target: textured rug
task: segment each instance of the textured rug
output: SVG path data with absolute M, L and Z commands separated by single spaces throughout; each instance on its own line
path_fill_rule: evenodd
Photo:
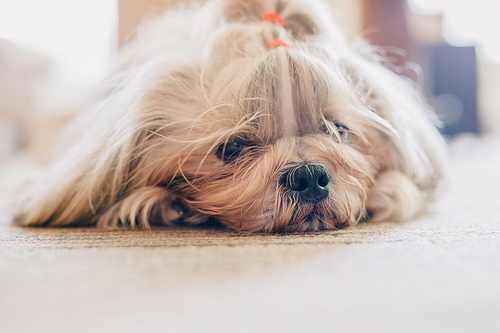
M 463 137 L 453 143 L 449 185 L 433 214 L 408 223 L 361 224 L 344 230 L 316 233 L 284 235 L 258 235 L 240 234 L 218 228 L 167 228 L 144 232 L 109 232 L 90 229 L 24 229 L 11 226 L 10 201 L 16 178 L 34 168 L 25 157 L 18 156 L 0 163 L 0 332 L 336 332 L 500 332 L 500 326 L 500 175 L 500 136 L 491 135 L 483 138 Z

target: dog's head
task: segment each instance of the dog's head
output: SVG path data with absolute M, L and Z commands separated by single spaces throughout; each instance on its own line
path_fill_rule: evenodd
M 378 63 L 361 55 L 342 38 L 337 37 L 338 29 L 322 22 L 318 9 L 299 2 L 282 3 L 282 13 L 286 26 L 259 21 L 270 2 L 227 2 L 224 12 L 229 23 L 216 31 L 210 45 L 208 60 L 201 68 L 191 67 L 180 70 L 173 82 L 173 90 L 179 90 L 176 95 L 186 99 L 193 90 L 205 98 L 198 108 L 173 115 L 172 124 L 166 122 L 153 140 L 176 145 L 174 168 L 160 177 L 164 186 L 183 199 L 189 207 L 207 216 L 215 216 L 231 228 L 252 231 L 302 231 L 334 228 L 355 223 L 378 211 L 399 210 L 404 203 L 395 199 L 371 205 L 369 200 L 374 202 L 392 193 L 375 193 L 379 174 L 397 171 L 390 181 L 395 193 L 406 192 L 420 196 L 433 188 L 440 172 L 431 146 L 441 144 L 432 126 L 425 118 L 423 106 L 408 84 Z M 272 49 L 268 46 L 276 37 L 290 44 Z M 150 156 L 147 164 L 156 163 L 158 156 Z M 149 101 L 162 100 L 152 94 Z M 164 88 L 155 91 L 165 95 Z M 401 180 L 406 175 L 409 181 Z
M 96 215 L 101 225 L 118 224 L 147 227 L 152 215 L 165 217 L 174 196 L 184 211 L 189 210 L 188 220 L 199 221 L 202 216 L 214 216 L 230 228 L 248 231 L 305 231 L 336 228 L 369 218 L 408 218 L 421 211 L 424 203 L 431 196 L 441 176 L 442 139 L 428 119 L 424 105 L 410 84 L 385 68 L 370 54 L 360 54 L 333 23 L 327 6 L 320 2 L 292 1 L 227 0 L 216 2 L 196 17 L 211 15 L 216 23 L 208 26 L 205 40 L 193 44 L 203 52 L 192 63 L 181 57 L 162 59 L 161 49 L 128 59 L 125 77 L 107 102 L 115 114 L 104 127 L 98 147 L 93 153 L 86 177 L 78 176 L 78 184 L 88 183 L 84 190 L 93 210 L 86 209 L 84 216 Z M 283 26 L 260 20 L 268 12 L 279 12 L 285 22 Z M 290 46 L 269 47 L 277 37 Z M 152 188 L 161 188 L 163 192 L 147 192 Z M 130 105 L 118 111 L 128 100 Z

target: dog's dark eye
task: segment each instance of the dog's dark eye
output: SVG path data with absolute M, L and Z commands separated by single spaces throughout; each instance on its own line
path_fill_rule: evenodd
M 246 145 L 238 141 L 231 141 L 224 144 L 220 145 L 218 149 L 217 150 L 217 155 L 222 159 L 226 161 L 231 161 L 235 160 L 239 157 L 242 150 L 247 147 Z
M 335 125 L 337 128 L 340 137 L 342 141 L 346 144 L 350 144 L 352 140 L 352 135 L 348 127 L 336 123 Z M 324 124 L 321 129 L 324 133 L 330 135 L 330 130 L 326 124 Z
M 326 134 L 329 135 L 330 135 L 330 131 L 327 125 L 325 124 L 323 124 L 321 128 L 321 131 Z
M 346 144 L 350 144 L 352 140 L 352 134 L 349 129 L 345 126 L 340 124 L 335 124 L 338 130 L 341 140 Z

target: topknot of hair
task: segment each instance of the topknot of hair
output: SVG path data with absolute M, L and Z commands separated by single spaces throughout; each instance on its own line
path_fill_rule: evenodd
M 319 32 L 317 20 L 310 11 L 310 6 L 308 6 L 306 1 L 300 0 L 293 1 L 285 0 L 234 0 L 232 1 L 226 1 L 225 6 L 223 11 L 225 19 L 230 23 L 236 22 L 243 23 L 253 23 L 262 22 L 262 18 L 268 13 L 279 13 L 284 20 L 285 24 L 284 29 L 295 39 L 300 39 L 308 35 L 315 35 Z

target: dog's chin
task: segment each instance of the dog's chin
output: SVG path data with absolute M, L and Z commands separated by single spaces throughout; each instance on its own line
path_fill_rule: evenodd
M 306 232 L 310 232 L 326 230 L 333 230 L 342 228 L 349 225 L 349 220 L 340 212 L 335 208 L 329 200 L 325 200 L 325 202 L 313 203 L 303 203 L 299 202 L 294 205 L 289 206 L 285 209 L 274 210 L 272 214 L 262 214 L 257 218 L 242 224 L 237 229 L 244 231 L 257 232 L 276 233 L 287 232 L 285 233 Z
M 288 233 L 307 232 L 311 232 L 327 230 L 334 230 L 342 228 L 348 225 L 348 223 L 339 221 L 335 219 L 328 218 L 326 215 L 319 213 L 313 212 L 310 213 L 298 219 L 291 220 L 286 223 L 283 223 L 278 226 L 276 226 L 269 228 L 264 227 L 261 231 L 264 232 L 277 233 L 281 233 L 283 232 Z M 273 224 L 272 220 L 264 224 Z
M 302 220 L 296 221 L 292 221 L 286 224 L 283 228 L 276 230 L 276 232 L 311 232 L 316 231 L 336 229 L 335 225 L 336 225 L 335 221 L 328 221 L 325 216 L 326 215 L 315 213 L 317 212 L 312 212 L 305 216 Z

